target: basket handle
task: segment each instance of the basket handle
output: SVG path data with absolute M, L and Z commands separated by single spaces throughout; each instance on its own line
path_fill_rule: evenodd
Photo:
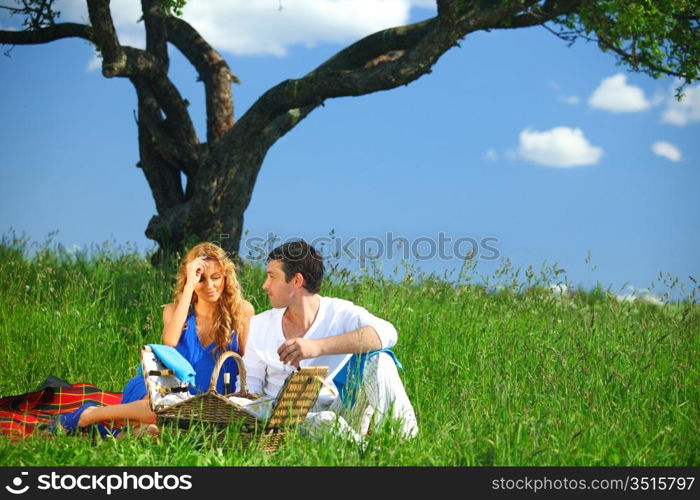
M 339 397 L 339 394 L 336 387 L 333 385 L 328 383 L 325 378 L 316 375 L 314 378 L 320 381 L 320 383 L 328 389 L 333 397 L 335 398 Z
M 234 358 L 238 366 L 239 375 L 241 387 L 240 386 L 240 391 L 244 392 L 248 392 L 245 367 L 242 359 L 240 355 L 232 351 L 227 351 L 219 357 L 213 370 L 211 379 L 210 380 L 209 391 L 216 392 L 216 386 L 219 376 L 220 370 L 226 360 L 230 357 Z

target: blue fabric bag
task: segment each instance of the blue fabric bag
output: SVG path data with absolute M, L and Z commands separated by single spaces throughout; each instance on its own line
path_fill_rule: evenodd
M 163 364 L 167 368 L 172 370 L 180 381 L 191 385 L 195 385 L 196 372 L 188 360 L 173 347 L 159 344 L 148 344 L 155 355 Z M 139 372 L 141 368 L 139 364 Z
M 337 389 L 343 405 L 347 408 L 351 408 L 354 404 L 357 392 L 361 386 L 363 381 L 365 366 L 368 359 L 380 353 L 385 353 L 389 354 L 398 368 L 403 369 L 402 365 L 399 361 L 394 353 L 388 348 L 381 349 L 361 354 L 354 354 L 337 374 L 334 378 L 333 382 Z

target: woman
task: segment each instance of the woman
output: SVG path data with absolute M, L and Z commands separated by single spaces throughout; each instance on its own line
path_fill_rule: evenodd
M 163 325 L 162 342 L 177 349 L 192 365 L 196 371 L 195 384 L 189 391 L 193 394 L 207 391 L 217 357 L 223 352 L 231 350 L 243 355 L 248 334 L 250 318 L 254 315 L 253 305 L 243 299 L 232 261 L 219 246 L 206 242 L 197 245 L 188 252 L 180 266 L 171 304 L 166 305 L 163 311 Z M 59 416 L 58 421 L 67 431 L 105 421 L 112 421 L 118 424 L 137 424 L 139 430 L 154 434 L 158 432 L 155 426 L 156 416 L 150 409 L 143 375 L 138 375 L 130 380 L 125 388 L 121 405 L 107 406 L 97 406 L 93 403 L 85 404 L 72 413 Z M 216 389 L 223 394 L 223 373 L 230 372 L 232 381 L 236 380 L 238 370 L 234 360 L 229 358 L 222 367 Z M 100 434 L 106 434 L 105 429 L 100 426 Z

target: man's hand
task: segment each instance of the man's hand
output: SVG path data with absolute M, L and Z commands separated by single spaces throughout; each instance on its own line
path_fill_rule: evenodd
M 322 353 L 321 347 L 318 340 L 298 338 L 294 338 L 284 342 L 277 351 L 282 362 L 290 364 L 299 368 L 299 362 L 304 359 L 319 357 Z

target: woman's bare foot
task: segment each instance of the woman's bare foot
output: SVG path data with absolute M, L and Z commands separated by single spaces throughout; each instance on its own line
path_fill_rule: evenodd
M 160 431 L 158 427 L 154 424 L 142 424 L 135 428 L 133 434 L 137 436 L 142 436 L 146 435 L 156 439 L 160 435 Z

